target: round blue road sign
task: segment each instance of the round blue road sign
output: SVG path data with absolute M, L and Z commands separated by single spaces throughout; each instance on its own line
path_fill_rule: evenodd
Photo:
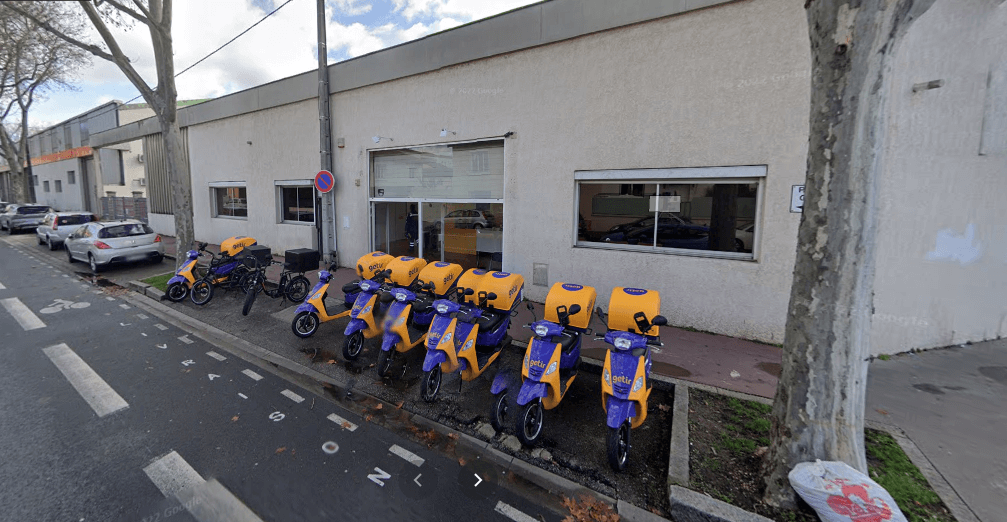
M 316 175 L 314 184 L 316 189 L 321 193 L 326 193 L 330 191 L 334 188 L 334 177 L 332 173 L 323 169 Z

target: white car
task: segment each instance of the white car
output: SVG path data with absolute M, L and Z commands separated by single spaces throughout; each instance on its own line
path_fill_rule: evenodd
M 754 232 L 755 224 L 752 223 L 735 230 L 735 240 L 736 250 L 739 252 L 751 251 L 754 244 Z
M 39 245 L 47 245 L 50 250 L 55 250 L 63 244 L 66 238 L 76 230 L 79 226 L 90 222 L 97 221 L 96 215 L 86 212 L 54 212 L 48 214 L 44 217 L 42 222 L 36 229 L 36 235 Z
M 93 222 L 80 226 L 66 239 L 64 244 L 70 264 L 78 260 L 89 263 L 91 270 L 96 273 L 111 264 L 149 260 L 159 264 L 163 260 L 164 248 L 160 237 L 147 225 L 136 220 Z

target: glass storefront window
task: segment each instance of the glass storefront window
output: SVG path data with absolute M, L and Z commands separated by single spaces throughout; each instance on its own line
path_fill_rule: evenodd
M 427 199 L 452 200 L 503 199 L 503 140 L 460 144 L 428 146 L 373 152 L 371 156 L 371 197 L 378 198 Z

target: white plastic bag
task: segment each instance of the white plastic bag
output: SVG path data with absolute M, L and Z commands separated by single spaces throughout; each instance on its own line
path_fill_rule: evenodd
M 804 462 L 799 464 L 788 474 L 789 482 L 801 497 L 815 510 L 822 521 L 831 522 L 906 522 L 906 518 L 886 490 L 868 477 L 843 462 L 819 461 L 813 462 Z

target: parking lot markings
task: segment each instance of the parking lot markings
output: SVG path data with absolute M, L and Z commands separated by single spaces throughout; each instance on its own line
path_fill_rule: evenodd
M 14 318 L 25 331 L 35 330 L 47 326 L 34 313 L 17 298 L 0 299 L 0 303 Z
M 118 394 L 85 362 L 64 343 L 44 348 L 43 351 L 63 374 L 71 384 L 92 408 L 99 417 L 105 416 L 128 407 L 128 403 Z

